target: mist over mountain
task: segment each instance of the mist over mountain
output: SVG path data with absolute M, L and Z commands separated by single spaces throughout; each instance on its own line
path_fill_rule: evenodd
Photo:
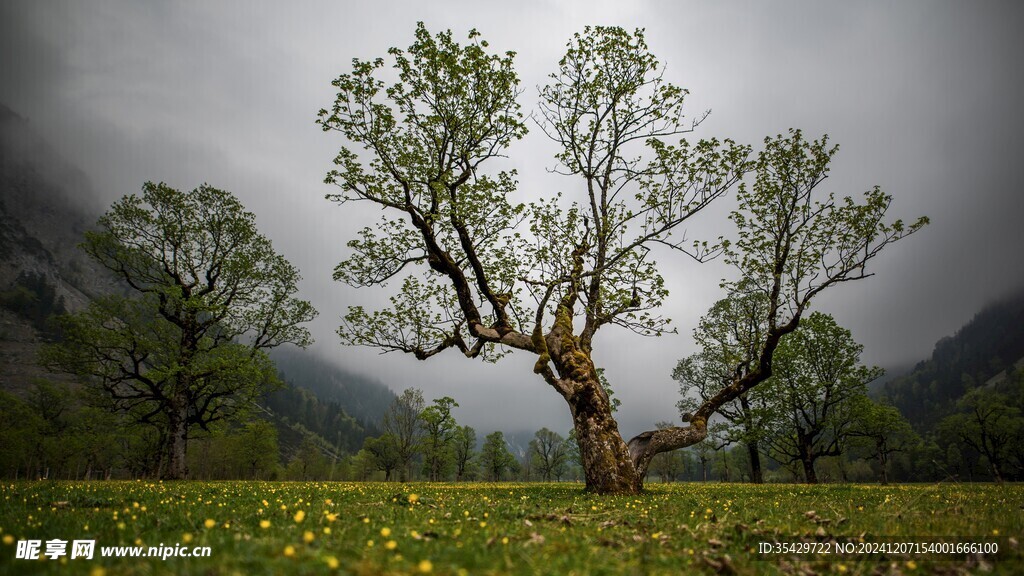
M 270 356 L 274 361 L 283 380 L 295 386 L 299 386 L 313 393 L 322 400 L 335 403 L 349 414 L 356 415 L 361 423 L 376 425 L 380 423 L 384 413 L 396 396 L 391 389 L 378 380 L 343 368 L 310 352 L 293 347 L 282 347 L 271 351 Z
M 49 336 L 48 316 L 83 309 L 93 296 L 116 289 L 116 284 L 94 264 L 77 247 L 84 233 L 101 212 L 92 202 L 95 195 L 84 173 L 67 163 L 35 132 L 27 121 L 0 103 L 0 360 L 0 388 L 16 390 L 23 389 L 31 379 L 51 376 L 36 365 L 36 356 L 40 343 Z
M 1024 368 L 1024 290 L 1014 295 L 989 304 L 953 335 L 942 338 L 936 343 L 931 357 L 918 363 L 909 374 L 894 378 L 882 386 L 882 394 L 921 432 L 930 432 L 942 418 L 953 412 L 956 402 L 971 389 L 991 385 Z

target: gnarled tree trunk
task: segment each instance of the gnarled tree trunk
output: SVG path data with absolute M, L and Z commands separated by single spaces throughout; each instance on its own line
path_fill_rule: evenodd
M 632 459 L 627 445 L 622 438 L 612 414 L 606 396 L 597 381 L 578 386 L 578 391 L 567 400 L 571 408 L 587 489 L 599 493 L 636 493 L 643 489 L 643 474 L 639 472 Z
M 171 409 L 169 413 L 168 435 L 165 440 L 166 444 L 165 448 L 167 465 L 163 468 L 161 478 L 167 480 L 184 479 L 188 478 L 187 451 L 188 428 L 187 421 L 187 416 L 184 409 Z

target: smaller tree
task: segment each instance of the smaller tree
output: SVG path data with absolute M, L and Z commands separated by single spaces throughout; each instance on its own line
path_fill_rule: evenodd
M 873 401 L 865 396 L 853 400 L 859 405 L 853 409 L 854 419 L 850 432 L 851 437 L 861 440 L 865 444 L 871 458 L 875 459 L 879 465 L 880 483 L 888 484 L 888 468 L 892 454 L 902 452 L 919 443 L 920 439 L 907 421 L 894 406 Z
M 288 465 L 286 472 L 289 479 L 306 481 L 325 478 L 328 474 L 329 462 L 324 450 L 318 443 L 315 437 L 310 434 L 306 434 Z
M 964 445 L 976 451 L 987 459 L 995 482 L 1001 482 L 1005 479 L 1014 441 L 1021 438 L 1024 424 L 1020 409 L 1013 405 L 1011 400 L 1007 395 L 985 388 L 975 388 L 963 396 L 957 403 L 958 413 L 946 417 L 940 424 L 940 431 L 947 437 L 956 439 Z
M 764 294 L 742 285 L 728 297 L 717 302 L 701 320 L 693 333 L 701 351 L 679 361 L 671 376 L 680 383 L 680 393 L 684 398 L 677 403 L 683 422 L 688 422 L 699 407 L 721 393 L 724 389 L 756 367 L 767 327 L 768 301 Z M 716 411 L 729 425 L 725 438 L 726 444 L 741 443 L 746 448 L 750 469 L 750 478 L 753 483 L 762 483 L 761 446 L 772 415 L 764 387 L 755 387 L 747 390 L 719 407 Z
M 454 455 L 454 448 L 453 443 L 458 426 L 450 411 L 459 405 L 451 398 L 446 396 L 442 398 L 433 400 L 434 404 L 425 408 L 420 416 L 424 430 L 424 437 L 422 443 L 422 449 L 424 458 L 423 469 L 430 481 L 440 481 L 446 476 L 453 463 Z
M 399 480 L 404 482 L 410 479 L 413 459 L 421 448 L 424 430 L 422 416 L 425 403 L 421 390 L 414 388 L 408 388 L 392 402 L 383 419 L 383 427 L 395 452 L 398 462 Z
M 535 432 L 535 438 L 530 441 L 528 448 L 528 455 L 533 467 L 543 480 L 550 482 L 553 478 L 560 481 L 566 471 L 569 457 L 565 439 L 556 432 L 550 430 L 545 427 Z
M 246 424 L 241 433 L 235 439 L 236 453 L 244 466 L 244 474 L 253 479 L 267 479 L 273 475 L 278 465 L 279 448 L 278 443 L 278 432 L 272 423 L 261 419 L 257 419 Z
M 501 431 L 496 431 L 486 436 L 480 455 L 480 463 L 487 480 L 494 482 L 500 481 L 506 473 L 511 473 L 518 469 L 518 464 L 515 457 L 509 452 L 507 444 Z
M 766 393 L 775 403 L 774 429 L 768 440 L 775 457 L 785 464 L 801 464 L 806 483 L 818 483 L 815 464 L 820 457 L 841 455 L 852 432 L 858 408 L 863 407 L 868 383 L 882 376 L 882 369 L 859 366 L 859 357 L 863 347 L 854 341 L 850 332 L 839 326 L 830 315 L 814 311 L 796 331 L 782 342 L 775 355 L 774 373 Z
M 394 471 L 402 466 L 403 460 L 397 441 L 394 435 L 390 433 L 386 433 L 381 436 L 376 438 L 367 438 L 364 442 L 363 448 L 360 452 L 365 452 L 371 455 L 373 464 L 377 469 L 384 472 L 384 481 L 390 481 Z
M 474 478 L 476 474 L 477 463 L 475 458 L 476 436 L 475 430 L 471 427 L 467 425 L 456 427 L 453 439 L 453 449 L 456 481 L 468 480 Z
M 369 480 L 377 469 L 377 459 L 371 452 L 364 448 L 360 450 L 348 460 L 348 468 L 351 479 L 359 481 L 365 481 Z

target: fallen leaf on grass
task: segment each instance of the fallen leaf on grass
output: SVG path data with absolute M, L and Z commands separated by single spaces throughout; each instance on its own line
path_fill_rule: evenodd
M 543 545 L 545 542 L 545 537 L 534 532 L 530 534 L 529 540 L 524 543 L 524 547 L 532 544 Z

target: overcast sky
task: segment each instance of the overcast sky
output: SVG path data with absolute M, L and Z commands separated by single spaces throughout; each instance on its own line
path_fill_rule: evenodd
M 455 417 L 481 431 L 553 428 L 567 433 L 571 421 L 564 403 L 531 372 L 533 359 L 521 353 L 495 366 L 468 361 L 454 353 L 428 361 L 341 347 L 334 330 L 347 305 L 377 301 L 373 293 L 352 290 L 331 281 L 331 270 L 345 256 L 345 243 L 368 216 L 326 202 L 323 178 L 342 143 L 337 133 L 324 134 L 314 123 L 317 110 L 333 103 L 332 78 L 350 70 L 351 59 L 383 57 L 390 46 L 408 47 L 418 19 L 432 31 L 449 28 L 461 39 L 476 27 L 497 51 L 516 50 L 524 110 L 534 110 L 538 87 L 554 69 L 570 36 L 590 23 L 645 28 L 650 49 L 668 66 L 668 79 L 690 90 L 689 115 L 712 112 L 695 137 L 729 137 L 752 144 L 796 126 L 812 137 L 826 132 L 842 147 L 826 186 L 840 195 L 859 194 L 877 183 L 894 196 L 892 214 L 908 219 L 928 214 L 933 225 L 889 250 L 876 262 L 877 277 L 831 290 L 814 307 L 833 314 L 865 347 L 863 361 L 891 368 L 927 358 L 936 339 L 953 333 L 987 302 L 1024 286 L 1024 173 L 1022 169 L 1024 12 L 1018 2 L 626 2 L 622 1 L 428 2 L 269 2 L 7 1 L 0 3 L 0 101 L 30 121 L 65 157 L 87 173 L 103 207 L 151 179 L 189 190 L 204 182 L 234 192 L 254 214 L 261 229 L 304 274 L 302 292 L 322 313 L 313 327 L 317 352 L 353 370 L 375 376 L 396 390 L 417 385 L 428 399 L 451 394 L 461 405 Z M 722 265 L 661 258 L 671 294 L 665 311 L 681 329 L 678 335 L 652 340 L 607 328 L 597 339 L 595 355 L 621 400 L 620 423 L 627 437 L 660 420 L 679 420 L 674 407 L 679 392 L 669 375 L 677 359 L 694 351 L 690 330 L 718 297 L 718 281 L 733 273 Z M 551 145 L 536 127 L 510 151 L 510 164 L 519 170 L 523 198 L 578 190 L 576 182 L 545 172 L 554 164 Z M 689 228 L 693 236 L 732 235 L 726 200 Z

